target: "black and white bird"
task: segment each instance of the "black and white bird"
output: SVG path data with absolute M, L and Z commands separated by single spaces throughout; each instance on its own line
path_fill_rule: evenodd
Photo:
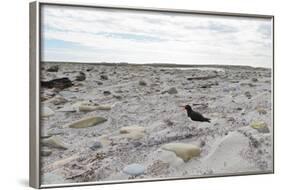
M 199 112 L 193 111 L 190 105 L 187 105 L 183 106 L 179 106 L 182 107 L 187 111 L 188 118 L 189 117 L 192 119 L 190 120 L 204 122 L 209 122 L 210 124 L 210 119 L 205 117 L 201 114 Z

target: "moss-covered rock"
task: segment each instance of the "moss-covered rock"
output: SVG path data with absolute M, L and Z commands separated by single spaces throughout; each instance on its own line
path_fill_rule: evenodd
M 262 121 L 256 121 L 252 123 L 251 124 L 250 126 L 258 131 L 258 132 L 263 133 L 269 133 L 270 131 L 266 123 Z
M 83 118 L 72 123 L 67 126 L 70 128 L 85 128 L 90 127 L 103 123 L 107 121 L 107 119 L 103 117 L 90 116 L 90 117 Z
M 65 144 L 57 137 L 56 136 L 52 136 L 52 137 L 42 139 L 41 142 L 42 146 L 46 146 L 52 148 L 62 149 L 66 150 L 67 148 Z

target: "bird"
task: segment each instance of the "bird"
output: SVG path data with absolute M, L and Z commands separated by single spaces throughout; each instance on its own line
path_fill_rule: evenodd
M 192 118 L 190 119 L 194 121 L 205 122 L 209 122 L 209 124 L 211 119 L 205 117 L 201 114 L 199 112 L 193 111 L 190 105 L 184 105 L 186 106 L 181 106 L 179 107 L 183 107 L 187 112 L 188 117 Z

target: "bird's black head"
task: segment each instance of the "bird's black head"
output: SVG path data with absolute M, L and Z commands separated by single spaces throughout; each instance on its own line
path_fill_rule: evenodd
M 192 110 L 191 106 L 190 105 L 187 105 L 183 108 L 186 108 L 184 109 L 188 111 L 188 112 Z
M 190 105 L 187 105 L 183 106 L 179 106 L 182 107 L 188 112 L 192 111 L 192 109 Z

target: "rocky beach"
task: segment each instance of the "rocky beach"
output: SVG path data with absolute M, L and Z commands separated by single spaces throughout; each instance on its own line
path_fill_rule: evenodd
M 262 173 L 271 173 L 273 169 L 273 154 L 272 91 L 271 68 L 256 68 L 248 66 L 225 66 L 173 65 L 149 64 L 145 65 L 127 64 L 102 64 L 66 63 L 44 62 L 41 66 L 41 87 L 40 91 L 41 111 L 40 125 L 41 135 L 40 139 L 41 173 L 42 184 L 58 184 L 84 182 L 106 182 L 132 180 L 175 178 L 187 178 Z M 178 106 L 187 105 L 211 119 L 211 122 L 196 122 L 187 117 L 187 112 Z

